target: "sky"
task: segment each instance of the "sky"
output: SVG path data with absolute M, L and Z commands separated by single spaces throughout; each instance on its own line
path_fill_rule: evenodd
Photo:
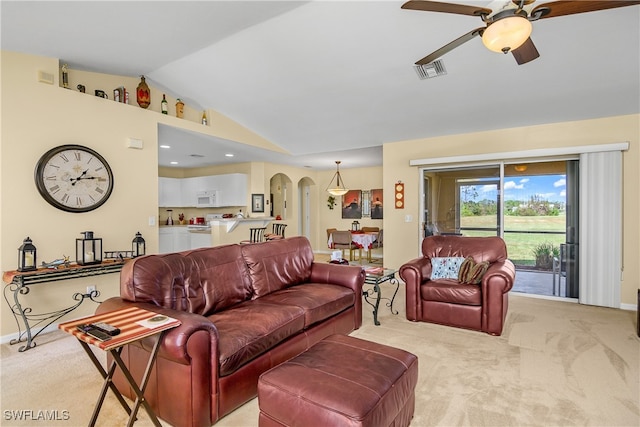
M 538 196 L 542 199 L 551 202 L 565 202 L 566 194 L 566 175 L 538 175 L 534 176 L 529 176 L 509 177 L 505 179 L 504 188 L 504 196 L 505 200 L 514 200 L 527 201 L 534 195 Z M 496 185 L 487 185 L 485 186 L 478 186 L 478 196 L 476 200 L 489 199 L 496 199 Z

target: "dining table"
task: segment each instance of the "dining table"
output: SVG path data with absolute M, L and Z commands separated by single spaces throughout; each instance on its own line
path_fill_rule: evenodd
M 373 243 L 377 240 L 378 234 L 377 232 L 369 232 L 351 231 L 352 242 L 360 249 L 364 249 L 365 253 L 370 249 Z M 328 247 L 332 249 L 332 235 L 330 235 L 328 239 Z M 361 259 L 361 252 L 360 254 L 359 254 Z

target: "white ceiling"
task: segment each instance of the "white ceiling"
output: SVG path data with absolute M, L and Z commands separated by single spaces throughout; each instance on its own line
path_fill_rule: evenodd
M 442 57 L 448 75 L 419 81 L 412 63 L 474 28 L 483 26 L 480 18 L 400 9 L 404 1 L 255 1 L 117 1 L 111 2 L 1 1 L 1 49 L 55 57 L 77 69 L 127 76 L 145 75 L 150 83 L 197 107 L 217 110 L 291 153 L 290 157 L 161 126 L 160 137 L 178 141 L 186 161 L 179 166 L 200 166 L 202 161 L 188 156 L 207 151 L 205 161 L 212 164 L 233 161 L 264 160 L 322 169 L 334 168 L 333 160 L 342 160 L 342 168 L 382 164 L 382 145 L 386 142 L 635 113 L 640 113 L 640 5 L 534 21 L 532 38 L 542 56 L 527 64 L 518 66 L 512 56 L 489 52 L 478 37 Z M 212 155 L 230 149 L 238 150 L 235 158 L 219 160 Z M 470 0 L 451 2 L 496 8 L 494 2 Z M 161 164 L 169 158 L 161 153 Z

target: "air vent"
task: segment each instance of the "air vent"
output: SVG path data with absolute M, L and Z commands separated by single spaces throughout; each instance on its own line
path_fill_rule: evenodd
M 197 158 L 203 158 L 206 156 L 199 154 L 191 154 L 188 156 L 192 157 Z
M 421 80 L 432 78 L 448 74 L 442 61 L 443 60 L 437 60 L 427 64 L 413 66 L 416 72 Z

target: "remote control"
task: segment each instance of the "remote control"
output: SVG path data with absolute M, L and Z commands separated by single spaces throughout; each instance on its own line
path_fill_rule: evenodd
M 113 326 L 103 322 L 92 323 L 93 327 L 94 327 L 102 331 L 111 336 L 115 336 L 119 334 L 120 330 L 117 328 Z
M 111 339 L 111 336 L 104 332 L 96 328 L 93 328 L 88 331 L 87 330 L 87 334 L 101 341 L 107 341 Z
M 111 339 L 111 336 L 104 332 L 96 328 L 90 324 L 77 325 L 77 329 L 84 333 L 94 337 L 101 341 L 106 341 Z

